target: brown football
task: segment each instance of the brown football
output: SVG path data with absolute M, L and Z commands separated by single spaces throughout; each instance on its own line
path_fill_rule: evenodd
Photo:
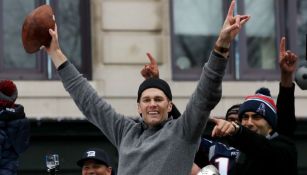
M 54 29 L 55 25 L 54 14 L 52 8 L 48 5 L 43 5 L 38 7 L 29 13 L 26 17 L 23 24 L 22 31 L 22 40 L 25 51 L 29 53 L 33 53 L 37 52 L 40 48 L 42 46 L 44 46 L 49 47 L 51 39 L 51 37 L 49 33 L 49 28 Z

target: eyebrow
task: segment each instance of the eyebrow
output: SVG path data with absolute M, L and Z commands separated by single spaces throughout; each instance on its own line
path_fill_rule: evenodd
M 164 98 L 162 99 L 168 98 L 161 95 L 156 95 L 152 97 L 150 95 L 146 95 L 146 96 L 141 97 L 141 99 L 148 98 Z
M 252 117 L 258 116 L 263 117 L 262 115 L 256 113 L 254 114 L 249 115 L 247 114 L 243 114 L 243 117 L 251 116 Z
M 262 116 L 256 113 L 257 114 L 255 114 L 250 115 L 254 117 L 257 116 L 261 116 L 262 118 Z

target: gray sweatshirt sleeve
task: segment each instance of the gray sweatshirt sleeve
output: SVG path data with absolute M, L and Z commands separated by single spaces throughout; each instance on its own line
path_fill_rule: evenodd
M 213 52 L 212 52 L 208 61 L 204 66 L 200 79 L 197 86 L 188 103 L 185 110 L 182 115 L 182 117 L 178 119 L 181 120 L 183 127 L 183 132 L 187 139 L 192 139 L 192 141 L 199 139 L 205 127 L 209 117 L 211 111 L 217 104 L 221 98 L 221 93 L 222 89 L 221 85 L 222 81 L 225 71 L 227 63 L 227 59 L 224 58 Z
M 65 67 L 59 70 L 59 75 L 62 80 L 63 84 L 65 88 L 73 99 L 79 109 L 90 122 L 100 129 L 113 145 L 118 146 L 125 129 L 126 129 L 133 124 L 131 120 L 126 119 L 123 115 L 119 114 L 101 97 L 97 93 L 84 77 L 80 74 L 76 68 L 69 62 Z

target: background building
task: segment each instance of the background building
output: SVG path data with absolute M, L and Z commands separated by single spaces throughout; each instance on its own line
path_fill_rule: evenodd
M 190 95 L 194 90 L 202 65 L 206 62 L 224 20 L 230 1 L 218 0 L 95 0 L 88 1 L 83 0 L 50 0 L 57 21 L 61 47 L 70 60 L 91 82 L 100 95 L 105 97 L 119 112 L 132 115 L 138 115 L 136 109 L 136 98 L 138 84 L 143 80 L 139 72 L 147 61 L 146 52 L 150 52 L 159 61 L 160 73 L 161 77 L 168 81 L 173 91 L 174 100 L 178 108 L 183 111 Z M 63 174 L 79 174 L 78 167 L 74 164 L 82 150 L 92 145 L 103 147 L 112 153 L 116 167 L 116 151 L 99 132 L 99 131 L 86 121 L 62 86 L 51 63 L 43 51 L 29 55 L 24 51 L 21 40 L 21 28 L 26 15 L 36 7 L 47 2 L 40 0 L 29 0 L 25 1 L 13 0 L 8 1 L 0 0 L 0 79 L 13 79 L 17 84 L 19 91 L 19 97 L 17 102 L 23 104 L 28 117 L 32 119 L 32 144 L 28 151 L 21 157 L 21 169 L 19 174 L 41 174 L 45 171 L 44 162 L 44 155 L 50 153 L 60 153 Z M 223 85 L 223 98 L 212 112 L 212 116 L 222 117 L 231 105 L 242 101 L 245 95 L 252 94 L 257 88 L 264 86 L 269 87 L 274 98 L 277 96 L 279 75 L 278 56 L 279 41 L 282 36 L 287 36 L 287 48 L 299 54 L 300 60 L 304 61 L 306 53 L 307 15 L 307 0 L 237 0 L 236 12 L 240 14 L 249 14 L 253 16 L 231 47 L 231 57 Z M 307 139 L 307 113 L 306 109 L 307 99 L 307 92 L 296 87 L 296 113 L 299 123 L 295 138 L 299 151 L 299 162 L 300 174 L 307 174 L 306 157 Z

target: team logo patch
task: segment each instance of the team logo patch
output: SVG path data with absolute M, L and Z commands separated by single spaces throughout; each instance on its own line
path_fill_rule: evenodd
M 263 116 L 265 116 L 266 111 L 265 108 L 265 104 L 263 103 L 261 103 L 256 111 L 257 113 Z
M 87 153 L 87 157 L 95 157 L 95 151 L 88 151 Z

